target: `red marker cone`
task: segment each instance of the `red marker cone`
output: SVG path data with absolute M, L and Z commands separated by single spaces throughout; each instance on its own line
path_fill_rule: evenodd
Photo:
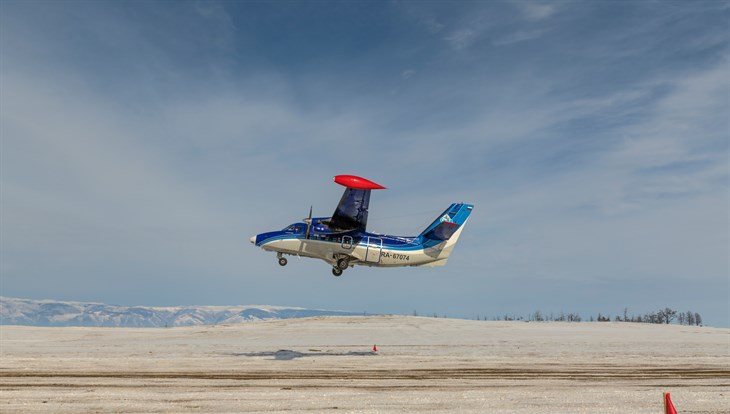
M 667 414 L 678 414 L 671 400 L 669 392 L 666 392 L 662 395 L 664 395 L 664 413 Z
M 373 352 L 377 352 L 377 347 L 375 344 L 373 347 Z

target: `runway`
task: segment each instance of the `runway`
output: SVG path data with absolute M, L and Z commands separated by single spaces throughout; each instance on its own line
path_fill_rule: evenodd
M 2 412 L 46 413 L 99 412 L 360 412 L 568 413 L 572 412 L 661 413 L 661 392 L 669 390 L 680 413 L 726 413 L 730 404 L 730 329 L 620 323 L 541 323 L 472 321 L 394 316 L 377 317 L 334 317 L 247 323 L 239 325 L 162 329 L 1 327 L 0 406 Z M 377 343 L 378 353 L 370 351 Z

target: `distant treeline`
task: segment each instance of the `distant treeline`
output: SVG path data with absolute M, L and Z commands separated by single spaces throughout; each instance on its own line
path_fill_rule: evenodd
M 668 307 L 654 312 L 648 312 L 643 315 L 629 315 L 628 308 L 624 308 L 622 315 L 616 314 L 613 320 L 609 314 L 604 315 L 600 313 L 596 316 L 591 315 L 587 321 L 609 322 L 611 321 L 622 322 L 647 323 L 662 324 L 669 324 L 675 321 L 681 325 L 691 325 L 702 326 L 702 318 L 699 313 L 690 311 L 680 312 Z M 559 314 L 551 313 L 544 313 L 539 309 L 526 317 L 513 314 L 505 314 L 502 316 L 495 316 L 491 320 L 516 321 L 533 321 L 537 322 L 550 321 L 573 322 L 580 322 L 584 320 L 579 313 L 565 313 L 561 311 Z M 476 320 L 488 320 L 478 315 Z M 414 311 L 413 315 L 418 317 L 418 313 Z M 439 317 L 434 312 L 433 317 Z
M 702 326 L 702 318 L 699 313 L 690 311 L 682 312 L 666 307 L 667 308 L 653 312 L 649 312 L 643 315 L 633 316 L 635 315 L 628 316 L 627 309 L 624 309 L 623 319 L 618 315 L 615 316 L 614 321 L 632 322 L 641 323 L 671 324 L 675 319 L 680 325 L 691 325 Z M 611 320 L 610 316 L 604 316 L 599 313 L 596 320 L 600 322 L 610 321 Z M 593 320 L 592 315 L 590 320 Z

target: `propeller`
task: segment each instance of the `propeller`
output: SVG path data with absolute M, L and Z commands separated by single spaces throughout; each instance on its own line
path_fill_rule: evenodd
M 309 215 L 309 217 L 302 220 L 304 220 L 304 221 L 307 225 L 305 236 L 305 239 L 309 239 L 310 235 L 310 231 L 312 222 L 312 206 L 310 206 Z

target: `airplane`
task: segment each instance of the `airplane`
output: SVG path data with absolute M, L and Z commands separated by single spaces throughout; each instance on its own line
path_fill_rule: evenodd
M 308 217 L 281 230 L 262 233 L 251 237 L 250 242 L 266 251 L 276 252 L 279 265 L 286 266 L 288 261 L 283 255 L 291 255 L 320 259 L 331 265 L 333 276 L 340 276 L 346 268 L 358 265 L 376 267 L 421 266 L 444 266 L 450 256 L 473 209 L 473 204 L 453 203 L 416 237 L 397 236 L 366 232 L 370 195 L 372 191 L 386 188 L 365 178 L 352 175 L 336 175 L 333 180 L 346 188 L 332 216 L 313 218 L 311 206 Z

